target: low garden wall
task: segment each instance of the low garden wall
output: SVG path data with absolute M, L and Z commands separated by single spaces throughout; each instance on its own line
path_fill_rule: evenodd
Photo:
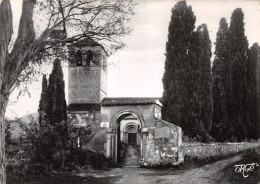
M 243 151 L 249 149 L 254 148 L 260 146 L 260 142 L 259 141 L 257 142 L 251 142 L 231 143 L 214 143 L 210 144 L 198 143 L 189 143 L 183 142 L 181 149 L 184 156 L 185 157 L 191 157 L 201 159 L 209 157 L 218 157 L 225 156 Z

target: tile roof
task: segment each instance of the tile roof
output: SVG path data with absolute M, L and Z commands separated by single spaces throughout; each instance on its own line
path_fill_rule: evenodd
M 92 46 L 100 46 L 105 52 L 108 57 L 108 54 L 106 50 L 103 46 L 103 45 L 100 44 L 91 38 L 89 37 L 82 39 L 70 44 L 69 47 L 77 47 Z
M 80 40 L 79 40 L 76 42 L 71 44 L 71 46 L 75 46 L 79 47 L 84 46 L 101 46 L 99 43 L 90 38 L 85 38 Z
M 101 103 L 102 106 L 107 106 L 124 105 L 140 105 L 153 104 L 157 104 L 161 106 L 160 102 L 159 101 L 160 98 L 149 98 L 133 97 L 126 97 L 116 98 L 110 97 L 112 98 L 104 98 Z

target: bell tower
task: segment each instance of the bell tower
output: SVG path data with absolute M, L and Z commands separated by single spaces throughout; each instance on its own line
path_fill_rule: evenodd
M 103 46 L 98 43 L 90 38 L 86 38 L 68 46 L 69 56 L 69 76 L 68 105 L 69 105 L 68 109 L 71 111 L 84 111 L 93 110 L 100 111 L 100 103 L 103 98 L 107 96 L 107 59 L 108 55 Z

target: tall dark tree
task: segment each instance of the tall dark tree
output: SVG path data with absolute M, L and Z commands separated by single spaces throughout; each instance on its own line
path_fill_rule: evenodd
M 241 129 L 249 126 L 248 121 L 249 110 L 248 109 L 248 98 L 247 75 L 247 70 L 248 48 L 248 43 L 247 39 L 245 35 L 244 22 L 244 15 L 241 8 L 238 8 L 233 11 L 231 18 L 230 26 L 229 31 L 230 29 L 230 37 L 231 45 L 230 49 L 231 57 L 232 65 L 231 63 L 232 70 L 231 75 L 232 73 L 232 107 L 233 111 L 231 112 L 232 120 L 234 126 L 237 139 L 240 140 L 245 139 L 246 131 Z M 239 134 L 239 132 L 244 132 L 243 134 Z
M 165 70 L 163 78 L 164 93 L 163 94 L 163 107 L 162 112 L 163 118 L 167 121 L 181 126 L 185 134 L 192 137 L 202 136 L 205 132 L 203 121 L 201 119 L 200 87 L 201 65 L 199 62 L 202 57 L 199 60 L 200 49 L 197 49 L 197 45 L 204 34 L 200 33 L 194 32 L 196 18 L 192 10 L 192 7 L 187 5 L 185 1 L 180 1 L 173 7 L 172 12 L 171 19 L 168 30 L 168 40 L 166 44 L 166 53 Z M 202 39 L 201 45 L 205 46 L 203 41 L 208 42 Z
M 232 61 L 231 69 L 232 81 L 233 86 L 232 87 L 232 97 L 233 115 L 232 119 L 234 128 L 234 135 L 238 141 L 240 141 L 246 139 L 247 135 L 246 128 L 244 124 L 243 114 L 244 115 L 245 114 L 244 109 L 244 105 L 245 101 L 244 100 L 246 87 L 245 89 L 245 81 L 246 67 L 244 63 L 243 58 L 241 54 L 237 52 L 236 56 Z
M 40 98 L 38 113 L 39 111 L 39 123 L 41 127 L 44 123 L 47 123 L 48 119 L 47 114 L 49 114 L 49 99 L 48 86 L 48 82 L 46 76 L 47 75 L 43 75 L 42 81 L 42 85 L 41 100 Z
M 213 62 L 212 71 L 212 85 L 213 109 L 214 109 L 213 114 L 213 125 L 212 129 L 211 134 L 214 137 L 219 141 L 223 141 L 231 137 L 234 133 L 234 129 L 231 122 L 229 121 L 230 117 L 230 109 L 232 109 L 231 104 L 231 90 L 232 86 L 231 79 L 231 70 L 230 72 L 231 66 L 230 46 L 230 42 L 228 26 L 225 17 L 220 20 L 215 46 L 216 44 L 215 51 L 215 58 Z
M 254 139 L 258 139 L 260 135 L 259 134 L 258 110 L 257 97 L 257 71 L 258 51 L 259 45 L 256 43 L 250 48 L 249 55 L 249 56 L 247 64 L 247 77 L 248 97 L 248 123 L 246 128 L 247 128 L 248 137 L 249 139 L 253 138 Z
M 260 48 L 258 45 L 258 57 L 256 70 L 257 82 L 257 107 L 258 111 L 257 116 L 257 120 L 256 124 L 257 122 L 256 130 L 257 134 L 256 135 L 258 139 L 260 136 Z
M 65 97 L 65 86 L 63 78 L 63 73 L 61 63 L 59 59 L 56 59 L 53 64 L 53 69 L 51 75 L 50 73 L 48 90 L 49 102 L 49 110 L 48 115 L 50 119 L 50 123 L 51 125 L 56 127 L 58 131 L 61 135 L 65 135 L 67 130 L 67 123 L 66 125 L 67 119 L 67 109 Z
M 200 119 L 203 123 L 206 132 L 210 132 L 212 125 L 213 102 L 212 97 L 212 86 L 211 65 L 211 60 L 210 60 L 212 55 L 211 50 L 211 42 L 209 37 L 209 33 L 206 24 L 202 24 L 197 28 L 197 32 L 199 37 L 199 42 L 198 49 L 199 47 L 198 58 L 198 63 L 200 67 L 199 72 L 200 70 L 200 75 L 199 79 L 200 83 L 199 88 L 200 101 L 201 105 L 201 114 Z
M 63 77 L 63 73 L 60 60 L 56 59 L 53 64 L 53 69 L 51 73 L 49 79 L 49 86 L 45 75 L 43 76 L 41 97 L 39 107 L 39 114 L 40 132 L 38 133 L 36 138 L 39 140 L 34 143 L 37 158 L 40 161 L 46 161 L 53 162 L 54 166 L 58 168 L 62 166 L 64 159 L 64 150 L 66 149 L 67 133 L 67 110 L 65 96 L 64 82 Z M 61 155 L 58 158 L 57 155 Z

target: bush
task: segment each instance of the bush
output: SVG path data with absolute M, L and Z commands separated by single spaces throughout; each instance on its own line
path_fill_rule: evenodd
M 67 156 L 65 163 L 67 163 L 67 167 L 71 167 L 71 165 L 77 165 L 81 167 L 86 167 L 91 166 L 95 169 L 108 169 L 108 160 L 103 153 L 99 153 L 94 151 L 88 150 L 76 149 L 74 149 L 70 151 L 70 152 Z
M 7 178 L 8 182 L 9 180 L 13 183 L 21 183 L 22 181 L 26 181 L 31 180 L 34 178 L 44 175 L 52 170 L 51 169 L 51 168 L 45 164 L 44 163 L 36 162 L 32 159 L 34 154 L 30 146 L 26 147 L 21 146 L 17 146 L 11 145 L 13 146 L 7 146 L 6 148 L 7 162 L 7 166 L 6 170 L 7 174 Z

